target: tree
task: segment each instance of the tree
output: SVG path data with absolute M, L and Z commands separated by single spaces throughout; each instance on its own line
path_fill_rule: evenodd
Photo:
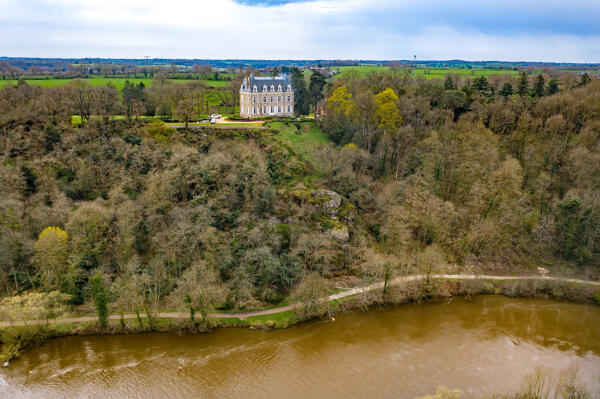
M 294 109 L 296 115 L 305 115 L 309 113 L 309 98 L 305 80 L 303 72 L 299 68 L 294 68 L 291 75 L 291 82 L 294 92 Z
M 96 114 L 102 116 L 102 119 L 105 124 L 109 121 L 110 117 L 118 113 L 119 108 L 119 93 L 114 86 L 109 83 L 107 86 L 101 86 L 94 89 L 95 93 L 94 98 L 94 110 Z
M 76 79 L 70 86 L 70 96 L 69 96 L 72 109 L 78 114 L 80 115 L 82 123 L 85 124 L 88 120 L 92 112 L 94 101 L 94 97 L 95 93 L 92 87 L 86 82 L 80 79 Z
M 327 109 L 329 113 L 336 114 L 340 114 L 340 113 L 348 115 L 350 114 L 353 108 L 352 94 L 348 92 L 347 87 L 345 86 L 341 86 L 334 90 L 334 91 L 327 101 Z
M 444 89 L 447 90 L 457 90 L 458 88 L 456 84 L 453 79 L 449 76 L 447 76 L 444 83 Z
M 311 74 L 310 80 L 308 92 L 309 92 L 310 103 L 316 108 L 317 104 L 324 98 L 323 91 L 326 84 L 325 76 L 321 72 L 317 71 L 313 71 L 312 76 Z
M 46 289 L 50 289 L 58 287 L 58 282 L 68 267 L 67 260 L 69 254 L 68 241 L 68 233 L 59 227 L 49 226 L 44 229 L 39 235 L 34 247 L 35 251 L 35 261 L 41 272 L 42 278 L 42 284 Z
M 17 296 L 7 297 L 0 302 L 0 319 L 7 320 L 12 324 L 16 321 L 22 320 L 25 323 L 30 320 L 44 320 L 48 321 L 49 318 L 61 316 L 66 310 L 66 304 L 69 299 L 69 295 L 56 291 L 52 291 L 44 293 L 32 292 Z
M 544 77 L 540 74 L 539 74 L 536 79 L 533 89 L 534 96 L 539 98 L 540 97 L 544 96 L 545 92 L 545 81 Z
M 588 84 L 591 80 L 591 79 L 588 74 L 589 73 L 583 73 L 580 78 L 580 80 L 578 84 L 578 86 L 584 86 Z
M 108 319 L 109 315 L 108 308 L 108 298 L 104 281 L 102 274 L 98 270 L 98 272 L 89 278 L 89 282 L 92 295 L 97 313 L 98 319 L 98 323 L 100 327 L 105 328 L 108 326 Z
M 562 257 L 567 260 L 576 260 L 580 265 L 589 260 L 597 248 L 597 239 L 600 227 L 600 216 L 597 210 L 587 206 L 576 196 L 568 195 L 565 199 L 557 204 L 557 208 L 555 212 L 555 233 L 558 243 L 559 252 Z
M 505 97 L 508 97 L 513 95 L 513 87 L 511 83 L 509 82 L 505 82 L 500 92 L 501 95 Z
M 190 318 L 194 323 L 196 310 L 200 312 L 203 322 L 206 318 L 209 312 L 215 305 L 224 300 L 224 290 L 220 285 L 216 271 L 211 268 L 203 262 L 196 262 L 185 271 L 183 275 L 179 286 L 180 294 L 183 298 L 183 302 L 189 307 L 190 314 Z
M 105 250 L 108 238 L 107 234 L 112 218 L 111 213 L 104 206 L 99 203 L 94 202 L 92 203 L 84 203 L 70 216 L 69 221 L 66 226 L 71 238 L 73 257 L 74 262 L 85 269 L 89 269 L 96 267 L 102 263 L 106 255 Z
M 479 76 L 481 77 L 476 77 L 473 81 L 473 83 L 472 88 L 477 91 L 487 91 L 489 88 L 489 84 L 487 78 L 484 76 Z
M 270 72 L 270 76 L 273 77 L 277 77 L 279 75 L 279 71 L 278 67 L 273 67 Z
M 132 115 L 139 115 L 140 103 L 141 103 L 143 107 L 144 95 L 144 87 L 142 82 L 138 85 L 136 85 L 127 80 L 126 79 L 123 89 L 121 90 L 122 96 L 122 100 L 127 118 L 130 119 Z
M 328 295 L 328 285 L 326 280 L 317 273 L 310 273 L 305 279 L 300 282 L 292 294 L 292 298 L 302 303 L 303 306 L 302 311 L 306 318 L 314 317 L 320 315 L 328 306 L 326 302 L 321 302 L 321 299 Z
M 547 91 L 547 95 L 551 95 L 555 94 L 559 92 L 559 87 L 558 80 L 555 78 L 551 78 L 548 84 Z
M 184 98 L 178 102 L 176 107 L 174 111 L 174 114 L 184 121 L 185 125 L 185 129 L 188 129 L 189 122 L 195 113 L 196 107 L 196 100 L 189 98 Z
M 529 83 L 528 76 L 526 71 L 522 71 L 520 74 L 518 84 L 517 90 L 517 94 L 522 97 L 527 95 L 529 92 Z
M 232 78 L 227 87 L 231 97 L 231 114 L 235 113 L 235 107 L 239 100 L 239 91 L 243 80 L 245 76 L 243 73 L 238 73 Z
M 389 131 L 398 128 L 402 122 L 402 118 L 396 104 L 398 97 L 392 88 L 388 88 L 375 95 L 376 108 L 374 118 L 375 116 L 376 123 L 379 128 Z

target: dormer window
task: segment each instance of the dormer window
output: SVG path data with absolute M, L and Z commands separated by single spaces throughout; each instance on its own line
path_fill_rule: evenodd
M 270 85 L 272 86 L 270 87 L 271 91 L 274 91 L 274 85 Z
M 257 92 L 258 90 L 257 91 L 257 87 L 255 84 L 253 87 L 253 92 Z
M 288 84 L 287 87 L 287 91 L 292 91 L 291 85 Z
M 267 87 L 265 84 L 263 87 L 263 91 L 266 92 L 267 91 Z
M 280 85 L 278 85 L 278 91 L 281 92 L 282 90 L 282 86 Z

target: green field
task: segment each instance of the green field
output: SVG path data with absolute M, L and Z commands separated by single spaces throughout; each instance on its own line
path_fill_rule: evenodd
M 145 86 L 150 87 L 152 84 L 152 78 L 133 78 L 117 77 L 105 78 L 96 77 L 92 78 L 82 79 L 93 86 L 103 86 L 111 83 L 119 91 L 124 87 L 125 81 L 128 80 L 136 84 L 143 82 Z M 73 79 L 24 79 L 29 84 L 44 87 L 55 87 L 63 85 L 73 81 Z M 212 87 L 226 87 L 230 81 L 224 81 L 204 80 L 203 82 Z M 0 89 L 10 84 L 16 85 L 18 80 L 0 80 Z M 183 79 L 175 79 L 169 81 L 178 82 L 186 82 L 191 80 Z
M 471 69 L 467 68 L 426 68 L 418 67 L 416 72 L 417 76 L 421 76 L 427 79 L 439 78 L 443 78 L 448 74 L 452 74 L 464 77 L 489 76 L 491 75 L 506 74 L 517 76 L 519 72 L 511 69 L 479 69 L 475 68 Z M 334 67 L 330 68 L 340 72 L 339 77 L 344 77 L 347 73 L 354 72 L 364 75 L 376 71 L 388 71 L 390 68 L 386 66 L 369 66 L 363 65 L 361 66 L 348 66 Z
M 312 122 L 303 122 L 299 124 L 300 128 L 299 130 L 295 123 L 275 122 L 270 125 L 272 129 L 277 130 L 284 138 L 288 140 L 298 153 L 303 155 L 308 160 L 314 164 L 316 151 L 325 147 L 330 141 L 328 135 Z

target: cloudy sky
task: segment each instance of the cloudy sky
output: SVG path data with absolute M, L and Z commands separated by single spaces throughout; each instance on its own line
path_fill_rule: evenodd
M 574 62 L 600 62 L 600 0 L 316 0 L 67 0 L 0 0 L 0 56 L 58 57 L 185 58 L 316 59 L 410 59 L 415 53 L 419 59 L 447 59 Z

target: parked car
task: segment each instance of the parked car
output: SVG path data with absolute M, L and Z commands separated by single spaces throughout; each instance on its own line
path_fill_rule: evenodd
M 222 117 L 221 115 L 216 114 L 212 114 L 211 117 L 211 119 L 218 119 Z
M 210 122 L 211 124 L 215 124 L 216 122 L 216 118 L 211 118 Z

